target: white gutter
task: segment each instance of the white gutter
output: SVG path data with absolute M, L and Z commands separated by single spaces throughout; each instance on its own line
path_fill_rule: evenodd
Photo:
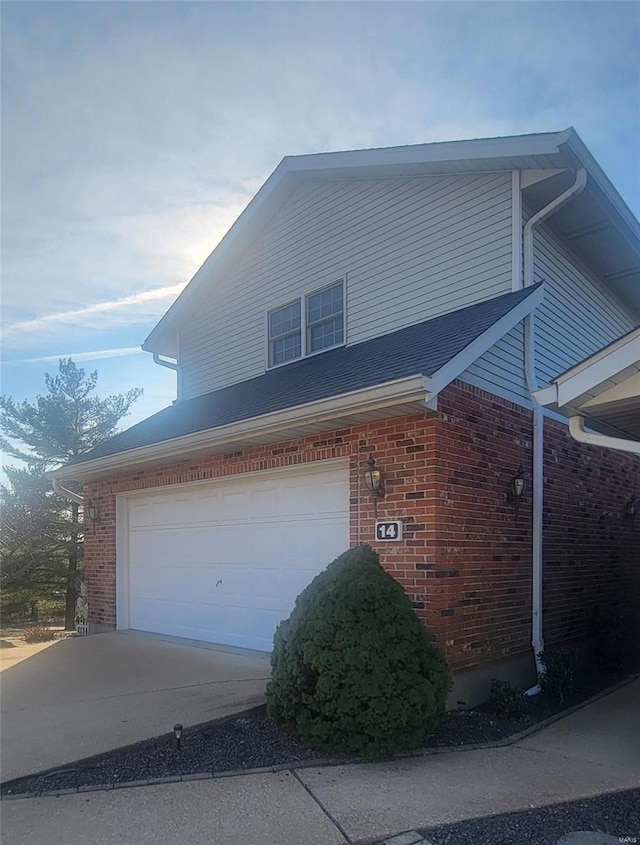
M 85 504 L 83 496 L 80 495 L 64 487 L 56 477 L 48 476 L 51 478 L 54 491 L 59 495 L 72 501 L 82 506 Z
M 543 624 L 543 511 L 544 477 L 544 410 L 539 404 L 534 394 L 538 388 L 535 361 L 535 330 L 534 313 L 525 316 L 524 334 L 525 375 L 533 406 L 533 431 L 532 454 L 533 471 L 532 486 L 533 493 L 532 514 L 532 644 L 538 677 L 546 670 L 541 656 L 544 651 Z M 534 229 L 575 196 L 583 191 L 587 181 L 586 169 L 580 168 L 577 172 L 574 184 L 531 217 L 525 225 L 523 235 L 524 279 L 520 286 L 527 287 L 533 284 L 534 260 Z M 540 692 L 539 684 L 527 690 L 527 695 L 534 695 Z
M 605 435 L 593 432 L 587 432 L 585 429 L 585 420 L 583 416 L 579 415 L 573 415 L 569 417 L 569 429 L 571 436 L 577 441 L 589 445 L 597 446 L 631 453 L 640 456 L 640 442 Z

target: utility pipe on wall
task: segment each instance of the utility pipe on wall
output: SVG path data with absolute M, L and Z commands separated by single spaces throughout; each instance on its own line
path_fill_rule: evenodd
M 535 322 L 533 312 L 524 319 L 524 341 L 525 375 L 533 406 L 533 438 L 532 447 L 533 477 L 532 482 L 533 496 L 532 521 L 532 642 L 536 667 L 539 676 L 545 669 L 541 656 L 544 649 L 542 606 L 543 601 L 542 584 L 543 562 L 544 426 L 544 410 L 535 399 L 534 391 L 538 389 L 535 360 Z M 534 266 L 534 229 L 585 188 L 587 181 L 586 169 L 579 167 L 574 184 L 530 218 L 524 226 L 523 240 L 524 278 L 517 287 L 526 287 L 533 284 Z M 537 685 L 526 691 L 528 695 L 536 695 L 541 689 Z

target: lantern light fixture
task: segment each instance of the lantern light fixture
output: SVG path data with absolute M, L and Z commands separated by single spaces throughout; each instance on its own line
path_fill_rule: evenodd
M 629 520 L 633 520 L 638 513 L 639 508 L 639 504 L 638 499 L 634 492 L 627 503 L 625 510 L 625 518 Z
M 89 500 L 86 505 L 85 509 L 90 521 L 94 524 L 99 522 L 99 509 Z
M 524 467 L 521 464 L 512 478 L 511 478 L 507 495 L 507 502 L 513 505 L 515 509 L 516 519 L 518 515 L 520 502 L 525 490 L 526 484 Z
M 379 497 L 383 496 L 382 472 L 375 464 L 375 460 L 371 457 L 369 457 L 364 473 L 364 481 L 372 496 Z

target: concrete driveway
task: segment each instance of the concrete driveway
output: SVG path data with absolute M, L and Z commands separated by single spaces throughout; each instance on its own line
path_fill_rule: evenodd
M 240 711 L 263 703 L 266 683 L 269 676 L 269 656 L 261 653 L 194 643 L 137 632 L 115 632 L 59 641 L 6 669 L 2 674 L 2 694 L 1 777 L 4 781 L 48 768 L 59 767 L 82 758 L 170 731 L 176 721 L 188 726 Z
M 345 765 L 259 774 L 3 802 L 2 809 L 2 845 L 46 845 L 60 841 L 73 845 L 97 842 L 101 845 L 192 845 L 301 845 L 339 845 L 377 841 L 396 833 L 510 811 L 517 811 L 640 786 L 640 756 L 638 752 L 638 709 L 640 681 L 636 681 L 532 736 L 509 747 L 448 752 L 381 763 Z M 404 842 L 417 841 L 409 835 Z M 639 833 L 631 829 L 629 838 Z

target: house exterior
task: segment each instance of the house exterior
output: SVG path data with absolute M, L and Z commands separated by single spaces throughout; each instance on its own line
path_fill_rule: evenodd
M 640 318 L 640 226 L 573 129 L 555 133 L 285 158 L 142 346 L 160 363 L 177 370 L 177 402 L 51 475 L 57 484 L 79 480 L 98 519 L 85 532 L 85 564 L 91 629 L 130 628 L 269 651 L 274 629 L 312 578 L 351 543 L 370 542 L 444 648 L 456 677 L 452 703 L 470 704 L 486 696 L 491 677 L 534 682 L 536 661 L 545 645 L 585 637 L 596 606 L 634 606 L 640 597 L 640 523 L 629 504 L 640 491 L 640 438 L 634 414 L 608 421 L 586 415 L 586 425 L 615 441 L 613 450 L 575 441 L 568 430 L 568 413 L 547 390 L 562 373 L 633 331 Z M 369 460 L 382 472 L 382 495 L 372 495 L 364 479 Z

